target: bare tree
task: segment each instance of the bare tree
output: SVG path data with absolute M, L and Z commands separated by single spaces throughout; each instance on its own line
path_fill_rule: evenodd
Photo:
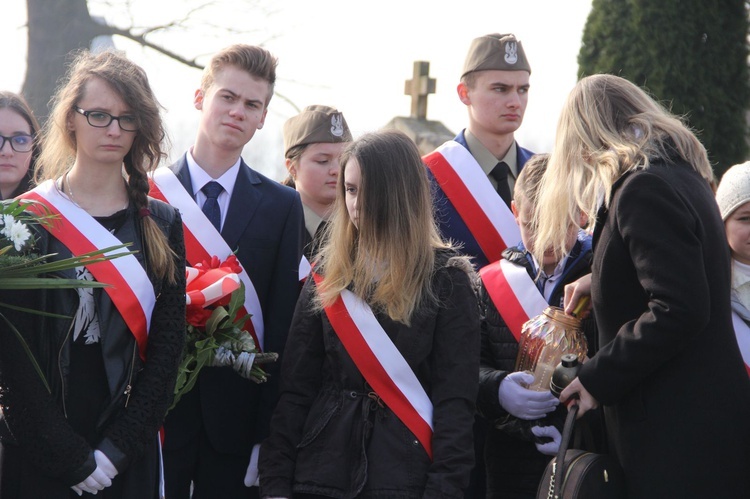
M 120 37 L 130 40 L 182 64 L 199 69 L 204 67 L 197 61 L 203 54 L 187 57 L 170 48 L 163 34 L 178 30 L 213 31 L 225 37 L 229 34 L 247 33 L 253 29 L 244 21 L 241 29 L 231 28 L 232 18 L 248 18 L 237 11 L 240 4 L 255 11 L 251 19 L 260 20 L 271 14 L 264 10 L 257 0 L 235 1 L 224 12 L 225 25 L 214 25 L 200 14 L 211 7 L 222 7 L 218 1 L 209 2 L 200 0 L 193 6 L 188 2 L 181 2 L 184 12 L 175 12 L 173 19 L 163 23 L 149 26 L 138 26 L 131 14 L 133 5 L 131 0 L 114 2 L 87 0 L 26 0 L 28 13 L 28 48 L 27 71 L 22 91 L 38 118 L 44 122 L 49 112 L 48 104 L 60 77 L 65 73 L 66 65 L 75 51 L 90 48 L 94 39 L 101 36 Z M 109 13 L 125 26 L 107 22 L 91 14 L 89 4 L 95 4 L 99 9 Z M 297 107 L 282 95 L 276 93 L 277 97 Z

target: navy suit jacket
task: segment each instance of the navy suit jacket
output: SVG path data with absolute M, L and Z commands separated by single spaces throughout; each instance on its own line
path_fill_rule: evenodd
M 435 178 L 428 169 L 428 175 L 433 186 L 433 193 L 437 224 L 443 238 L 451 240 L 462 245 L 462 253 L 471 257 L 475 268 L 480 269 L 490 263 L 454 206 L 439 186 Z M 534 153 L 517 145 L 517 164 L 519 173 L 527 161 Z M 454 140 L 467 149 L 469 149 L 464 135 L 465 131 L 461 131 Z M 492 261 L 500 260 L 501 254 L 491 256 Z
M 298 270 L 302 252 L 305 231 L 302 205 L 298 192 L 268 178 L 253 170 L 242 160 L 221 233 L 222 237 L 233 251 L 248 274 L 256 290 L 263 314 L 265 351 L 282 354 L 299 291 Z M 213 447 L 219 452 L 238 455 L 249 455 L 254 444 L 259 443 L 268 435 L 270 419 L 278 394 L 279 362 L 264 367 L 270 374 L 269 381 L 260 385 L 242 378 L 230 368 L 204 368 L 194 389 L 186 395 L 165 420 L 165 448 L 175 450 L 187 445 L 197 434 L 202 424 Z M 185 155 L 171 167 L 187 191 L 192 195 L 193 189 Z

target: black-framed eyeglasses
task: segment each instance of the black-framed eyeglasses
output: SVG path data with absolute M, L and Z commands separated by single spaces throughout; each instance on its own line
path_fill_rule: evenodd
M 113 120 L 117 120 L 119 127 L 124 131 L 137 131 L 139 126 L 136 116 L 128 115 L 114 116 L 108 113 L 101 111 L 87 111 L 77 107 L 74 107 L 75 111 L 85 116 L 90 126 L 98 128 L 105 128 L 109 126 Z
M 22 135 L 9 136 L 0 136 L 1 141 L 0 144 L 0 152 L 5 145 L 6 141 L 10 143 L 11 148 L 16 152 L 30 152 L 33 148 L 34 141 L 32 136 L 27 134 L 20 134 Z

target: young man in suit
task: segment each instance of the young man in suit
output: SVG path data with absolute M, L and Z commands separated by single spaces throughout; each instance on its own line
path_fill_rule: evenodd
M 463 244 L 463 252 L 470 256 L 478 269 L 501 258 L 502 249 L 520 243 L 520 235 L 509 208 L 516 177 L 532 153 L 516 144 L 514 133 L 522 123 L 528 100 L 530 66 L 520 41 L 512 34 L 489 34 L 472 40 L 457 89 L 459 99 L 467 108 L 469 119 L 467 128 L 424 158 L 437 187 L 435 200 L 439 227 L 443 236 Z M 461 189 L 453 190 L 457 184 L 456 180 L 460 180 Z M 484 225 L 478 220 L 487 220 Z
M 475 268 L 480 269 L 501 259 L 503 250 L 521 243 L 521 235 L 510 208 L 515 179 L 525 163 L 534 154 L 516 144 L 514 133 L 521 125 L 527 104 L 531 69 L 520 41 L 512 34 L 499 34 L 495 33 L 476 38 L 471 43 L 457 90 L 459 99 L 468 109 L 469 125 L 454 138 L 423 158 L 435 188 L 434 202 L 438 226 L 443 237 L 460 243 L 465 254 L 471 257 Z M 478 415 L 474 425 L 476 465 L 465 498 L 476 499 L 485 497 L 484 444 L 487 423 Z
M 185 229 L 196 235 L 196 242 L 188 252 L 187 262 L 193 266 L 205 255 L 216 255 L 222 260 L 234 252 L 246 274 L 242 277 L 246 287 L 245 307 L 252 316 L 252 331 L 264 351 L 282 353 L 299 290 L 298 267 L 302 253 L 304 223 L 302 205 L 297 192 L 262 175 L 248 166 L 241 158 L 242 149 L 263 126 L 274 87 L 277 58 L 261 47 L 235 44 L 216 54 L 205 69 L 200 88 L 195 92 L 194 105 L 201 115 L 195 144 L 168 170 L 154 176 L 154 182 L 164 196 L 184 213 Z M 257 455 L 260 443 L 266 436 L 278 388 L 278 364 L 265 367 L 270 374 L 268 383 L 258 385 L 241 377 L 230 368 L 205 367 L 195 386 L 168 416 L 165 422 L 164 460 L 167 498 L 178 499 L 190 497 L 191 481 L 194 499 L 219 497 L 234 498 L 257 497 Z

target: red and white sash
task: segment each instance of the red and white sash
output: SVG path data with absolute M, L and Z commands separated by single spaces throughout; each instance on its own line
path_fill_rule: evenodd
M 418 439 L 431 459 L 432 455 L 433 409 L 432 403 L 413 371 L 380 324 L 369 306 L 350 291 L 344 290 L 334 304 L 325 308 L 325 312 L 337 336 L 367 382 L 384 402 Z M 321 284 L 322 278 L 318 273 L 313 273 L 316 284 Z
M 468 150 L 456 141 L 452 140 L 440 146 L 437 150 L 422 159 L 434 176 L 440 187 L 453 205 L 479 245 L 489 262 L 497 261 L 504 248 L 517 244 L 521 240 L 520 231 L 511 211 L 499 196 L 481 167 Z
M 502 258 L 499 262 L 492 263 L 481 269 L 479 273 L 486 290 L 504 321 L 516 339 L 520 341 L 523 324 L 530 319 L 542 313 L 548 305 L 543 296 L 524 267 L 512 263 Z
M 734 330 L 739 347 L 744 363 L 748 375 L 750 375 L 750 328 L 747 324 L 738 314 L 733 311 L 732 314 L 732 319 L 734 327 Z
M 522 325 L 530 318 L 542 313 L 548 304 L 525 270 L 501 258 L 498 263 L 493 255 L 501 255 L 503 250 L 521 241 L 520 231 L 512 213 L 496 192 L 483 170 L 468 150 L 456 141 L 452 140 L 445 143 L 432 153 L 424 157 L 424 161 L 474 237 L 490 263 L 479 271 L 487 290 L 501 316 L 516 338 L 520 338 Z
M 136 340 L 141 358 L 145 360 L 148 333 L 156 300 L 153 287 L 143 267 L 133 255 L 125 255 L 112 260 L 91 264 L 86 266 L 98 282 L 110 285 L 104 288 Z M 122 244 L 123 243 L 96 221 L 86 212 L 60 193 L 53 180 L 47 180 L 36 188 L 20 197 L 42 203 L 53 214 L 58 216 L 42 226 L 71 251 L 74 256 Z M 30 202 L 26 209 L 44 215 L 44 209 Z M 111 255 L 128 252 L 128 248 L 120 248 L 104 254 Z
M 233 253 L 221 235 L 206 217 L 193 198 L 186 190 L 172 170 L 165 167 L 160 167 L 155 170 L 152 176 L 150 196 L 162 200 L 179 209 L 183 220 L 186 251 L 186 259 L 191 266 L 204 261 L 211 261 L 211 256 L 216 256 L 223 261 Z M 259 349 L 263 349 L 264 326 L 263 315 L 257 293 L 247 273 L 244 268 L 239 276 L 245 286 L 245 298 L 243 316 L 246 312 L 251 314 L 251 318 L 246 324 Z

